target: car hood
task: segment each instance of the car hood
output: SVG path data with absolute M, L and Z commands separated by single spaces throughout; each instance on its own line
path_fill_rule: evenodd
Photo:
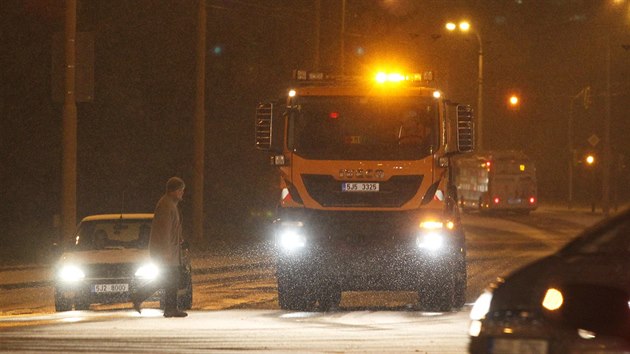
M 66 264 L 70 263 L 75 264 L 101 264 L 105 263 L 109 264 L 128 263 L 141 263 L 149 260 L 150 258 L 148 250 L 144 249 L 105 249 L 103 250 L 77 251 L 73 252 L 67 252 L 63 253 L 60 259 L 60 264 Z
M 494 290 L 490 311 L 515 311 L 519 310 L 532 311 L 539 310 L 546 291 L 552 287 L 560 287 L 565 284 L 587 284 L 620 287 L 630 292 L 630 261 L 626 255 L 603 254 L 605 255 L 553 255 L 530 264 L 516 271 L 509 276 Z

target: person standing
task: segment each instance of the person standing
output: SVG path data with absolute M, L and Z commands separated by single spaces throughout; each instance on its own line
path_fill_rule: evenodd
M 183 200 L 185 185 L 184 181 L 178 177 L 172 177 L 167 181 L 165 194 L 159 200 L 155 208 L 149 240 L 149 251 L 151 259 L 157 263 L 161 270 L 161 281 L 139 289 L 132 295 L 133 308 L 140 313 L 142 302 L 160 288 L 164 287 L 164 317 L 186 317 L 187 313 L 178 309 L 177 302 L 177 294 L 179 283 L 182 253 L 181 246 L 183 242 L 182 233 L 182 217 L 177 204 Z

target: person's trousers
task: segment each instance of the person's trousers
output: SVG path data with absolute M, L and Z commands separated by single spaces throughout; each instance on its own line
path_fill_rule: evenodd
M 164 311 L 177 311 L 177 292 L 179 287 L 180 277 L 180 266 L 170 266 L 162 269 L 160 274 L 160 278 L 147 283 L 139 285 L 131 296 L 131 301 L 140 303 L 144 301 L 151 296 L 160 289 L 164 289 Z

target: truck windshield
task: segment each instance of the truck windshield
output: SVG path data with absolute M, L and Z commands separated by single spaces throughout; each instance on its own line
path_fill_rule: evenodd
M 386 96 L 388 97 L 300 97 L 297 108 L 292 111 L 290 123 L 289 147 L 297 154 L 309 159 L 349 160 L 414 160 L 423 158 L 431 154 L 432 149 L 437 145 L 437 112 L 438 106 L 435 100 L 428 98 Z

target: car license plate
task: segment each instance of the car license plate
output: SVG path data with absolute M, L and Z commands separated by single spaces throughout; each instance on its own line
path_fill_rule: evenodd
M 530 339 L 511 339 L 495 338 L 493 342 L 491 353 L 512 354 L 510 353 L 519 354 L 548 354 L 548 342 L 544 340 Z
M 379 190 L 379 183 L 342 183 L 342 192 L 378 192 Z
M 116 284 L 96 284 L 92 285 L 92 292 L 97 293 L 123 292 L 125 292 L 129 291 L 129 285 L 126 283 L 120 283 Z

